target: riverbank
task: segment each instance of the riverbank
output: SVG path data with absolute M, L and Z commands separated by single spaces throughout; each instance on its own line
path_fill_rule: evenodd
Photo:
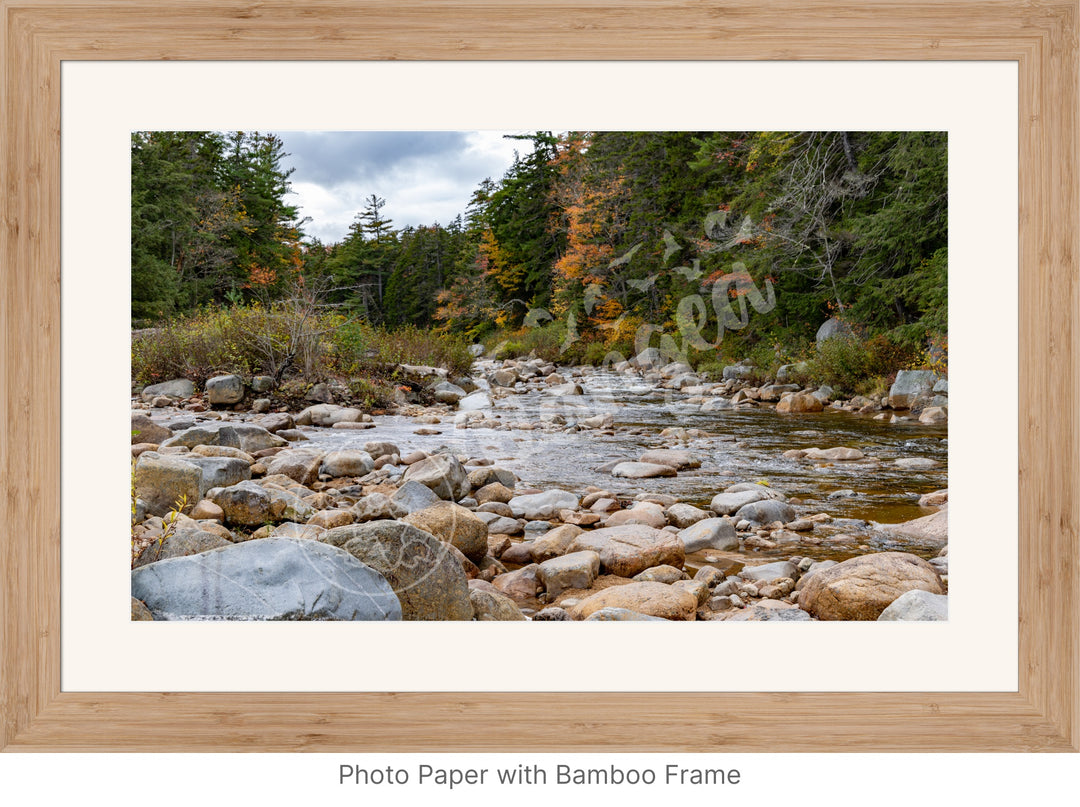
M 947 583 L 947 386 L 924 376 L 906 401 L 903 387 L 881 400 L 833 400 L 827 389 L 784 388 L 786 378 L 753 387 L 733 368 L 720 383 L 695 377 L 690 369 L 644 357 L 609 369 L 557 367 L 541 360 L 477 361 L 469 378 L 412 368 L 407 371 L 432 405 L 404 402 L 380 415 L 340 405 L 332 396 L 299 412 L 278 412 L 272 389 L 256 394 L 242 383 L 235 403 L 212 402 L 213 393 L 170 398 L 154 388 L 133 402 L 133 418 L 136 492 L 144 501 L 133 529 L 133 590 L 144 594 L 156 618 L 641 619 L 871 619 L 905 608 L 907 618 L 943 617 Z M 309 609 L 309 603 L 334 599 L 321 590 L 270 613 L 245 613 L 245 602 L 176 603 L 169 591 L 196 580 L 227 566 L 238 590 L 248 585 L 242 574 L 271 558 L 285 569 L 311 564 L 314 553 L 324 571 L 310 584 L 349 590 L 358 601 L 332 612 Z M 185 512 L 169 521 L 173 504 L 187 494 Z M 886 607 L 911 588 L 933 595 L 908 595 L 889 613 Z M 361 586 L 359 567 L 378 572 Z

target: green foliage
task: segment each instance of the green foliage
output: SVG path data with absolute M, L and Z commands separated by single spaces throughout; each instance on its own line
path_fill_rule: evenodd
M 466 373 L 473 359 L 463 338 L 442 336 L 410 326 L 392 332 L 348 319 L 332 311 L 305 317 L 283 303 L 269 306 L 208 307 L 186 317 L 177 317 L 160 327 L 135 334 L 132 341 L 132 377 L 137 383 L 148 384 L 179 377 L 189 378 L 201 385 L 211 376 L 222 373 L 275 375 L 282 367 L 285 354 L 296 353 L 288 371 L 310 382 L 336 377 L 385 375 L 399 363 L 427 365 L 444 368 L 455 374 Z
M 834 338 L 826 340 L 817 346 L 816 354 L 809 360 L 810 376 L 815 382 L 829 385 L 840 393 L 867 394 L 886 388 L 894 380 L 896 371 L 910 365 L 916 354 L 911 345 L 888 334 L 881 334 L 864 341 L 856 338 Z

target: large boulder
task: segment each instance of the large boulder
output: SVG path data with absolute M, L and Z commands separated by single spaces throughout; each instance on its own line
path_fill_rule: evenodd
M 365 451 L 344 449 L 330 452 L 323 457 L 320 473 L 335 477 L 357 477 L 365 475 L 373 470 L 374 462 L 370 454 Z
M 614 512 L 608 517 L 604 523 L 606 527 L 613 527 L 628 524 L 644 524 L 657 529 L 661 529 L 667 525 L 667 520 L 662 507 L 654 502 L 643 501 L 637 503 L 631 508 Z
M 510 500 L 508 504 L 515 516 L 533 520 L 551 518 L 563 509 L 576 510 L 579 504 L 579 500 L 577 496 L 570 492 L 558 489 L 553 489 L 539 493 L 517 496 Z
M 731 515 L 747 504 L 770 498 L 765 490 L 743 490 L 731 492 L 722 492 L 713 497 L 710 504 L 710 510 L 719 515 Z
M 528 544 L 528 553 L 533 561 L 541 564 L 545 561 L 566 554 L 571 544 L 583 531 L 581 527 L 570 524 L 565 524 L 550 530 Z
M 686 554 L 706 549 L 713 549 L 721 551 L 735 550 L 739 548 L 739 542 L 734 525 L 729 519 L 716 517 L 702 520 L 679 532 L 679 537 L 683 542 Z
M 244 386 L 242 380 L 238 375 L 226 375 L 216 376 L 207 380 L 205 387 L 208 401 L 212 405 L 232 405 L 240 402 L 244 395 Z
M 488 529 L 484 521 L 467 509 L 452 502 L 441 501 L 436 504 L 409 514 L 401 520 L 406 523 L 418 528 L 454 546 L 474 563 L 479 563 L 487 553 L 488 547 L 487 543 Z
M 435 386 L 433 393 L 436 400 L 443 403 L 455 404 L 467 395 L 466 391 L 460 387 L 448 381 L 443 381 Z
M 320 403 L 306 408 L 295 417 L 295 424 L 299 426 L 310 425 L 325 427 L 332 427 L 338 423 L 351 423 L 360 422 L 364 414 L 360 409 L 345 407 L 328 403 Z
M 522 612 L 513 599 L 501 593 L 496 589 L 487 589 L 475 588 L 470 585 L 469 590 L 469 596 L 474 612 L 474 619 L 478 621 L 527 621 L 527 617 Z
M 449 454 L 436 454 L 409 465 L 403 476 L 403 482 L 415 481 L 429 488 L 441 499 L 449 501 L 457 501 L 468 495 L 470 488 L 466 471 L 457 458 Z
M 315 541 L 294 538 L 272 537 L 237 544 L 194 555 L 160 561 L 132 571 L 132 596 L 146 603 L 155 620 L 227 619 L 231 620 L 401 620 L 400 602 L 384 577 L 343 550 Z
M 380 573 L 390 584 L 400 603 L 403 620 L 472 620 L 473 614 L 466 576 L 461 564 L 443 542 L 426 532 L 399 521 L 379 520 L 363 524 L 338 527 L 321 534 L 317 540 L 335 546 L 341 546 L 353 556 Z
M 376 492 L 363 497 L 356 501 L 351 509 L 356 522 L 363 522 L 377 520 L 393 520 L 398 519 L 408 514 L 408 509 L 384 494 Z M 430 493 L 430 490 L 420 485 L 426 493 Z M 426 504 L 431 504 L 440 500 L 434 497 L 434 501 Z
M 224 511 L 226 521 L 230 524 L 244 526 L 259 526 L 273 520 L 271 508 L 272 502 L 271 492 L 266 490 L 253 481 L 246 481 L 228 487 L 212 489 L 207 492 L 207 497 Z
M 816 573 L 803 587 L 799 596 L 799 606 L 821 620 L 876 620 L 886 608 L 902 594 L 913 589 L 921 589 L 934 594 L 945 594 L 941 578 L 930 564 L 917 556 L 900 552 L 884 552 L 853 558 Z
M 494 466 L 485 466 L 469 471 L 468 478 L 471 488 L 475 490 L 497 482 L 509 489 L 514 489 L 517 480 L 515 475 L 512 471 Z
M 940 378 L 933 371 L 923 370 L 902 370 L 897 373 L 896 378 L 890 389 L 888 398 L 890 407 L 894 409 L 910 409 L 919 397 L 929 395 Z
M 754 566 L 746 566 L 739 572 L 738 577 L 751 582 L 767 583 L 777 579 L 788 578 L 793 580 L 799 576 L 798 567 L 789 561 L 778 561 Z
M 693 469 L 701 467 L 701 460 L 690 452 L 672 449 L 658 449 L 645 452 L 639 458 L 639 462 L 668 465 L 677 470 Z
M 773 499 L 765 499 L 747 504 L 738 509 L 733 518 L 737 522 L 744 519 L 755 524 L 767 524 L 778 521 L 784 523 L 789 523 L 795 519 L 795 510 L 785 502 Z
M 623 462 L 616 465 L 610 472 L 613 477 L 636 479 L 664 477 L 673 477 L 677 475 L 676 468 L 666 464 L 639 462 Z
M 597 553 L 590 551 L 580 551 L 547 560 L 539 564 L 538 576 L 548 595 L 553 599 L 559 596 L 563 591 L 571 589 L 588 589 L 599 574 L 600 559 Z
M 159 445 L 173 435 L 171 429 L 156 423 L 147 415 L 134 411 L 131 416 L 131 444 L 148 443 Z
M 711 517 L 712 513 L 685 503 L 677 503 L 667 508 L 666 514 L 668 523 L 681 529 L 684 529 L 696 523 Z
M 671 532 L 663 531 L 644 525 L 635 524 L 604 528 L 582 533 L 575 538 L 568 548 L 568 552 L 592 551 L 600 556 L 601 572 L 630 578 L 651 566 L 666 565 L 681 567 L 685 558 L 685 550 L 680 538 Z
M 324 452 L 314 448 L 295 448 L 282 451 L 270 457 L 266 475 L 284 474 L 302 485 L 308 486 L 317 481 Z
M 147 514 L 163 517 L 181 501 L 194 506 L 203 496 L 202 469 L 196 465 L 174 456 L 160 455 L 155 452 L 143 452 L 136 461 L 134 485 L 136 498 L 145 503 Z
M 163 396 L 176 399 L 188 398 L 194 395 L 194 383 L 187 379 L 176 379 L 144 387 L 140 395 L 144 401 L 149 402 L 158 397 Z
M 945 506 L 933 514 L 902 523 L 882 525 L 884 529 L 894 534 L 907 539 L 943 546 L 948 542 L 948 508 Z
M 609 587 L 584 599 L 569 611 L 574 619 L 584 619 L 603 608 L 620 608 L 644 615 L 671 620 L 695 620 L 698 602 L 697 597 L 685 590 L 657 582 L 636 582 L 624 585 Z
M 882 611 L 877 621 L 948 621 L 948 599 L 947 595 L 933 593 L 920 589 L 912 589 L 901 595 Z
M 168 439 L 161 444 L 161 448 L 180 447 L 193 448 L 199 445 L 231 447 L 241 449 L 241 440 L 233 424 L 226 422 L 214 422 L 196 425 L 175 433 Z
M 820 344 L 829 339 L 838 338 L 852 338 L 854 335 L 849 325 L 842 320 L 834 317 L 825 321 L 819 328 L 816 334 L 816 343 Z
M 811 413 L 822 412 L 824 408 L 822 401 L 813 395 L 801 392 L 787 395 L 780 400 L 776 407 L 776 411 L 782 413 Z
M 492 404 L 490 395 L 482 389 L 458 399 L 457 409 L 462 412 L 477 411 L 491 408 Z
M 251 479 L 250 464 L 242 459 L 225 456 L 203 456 L 191 454 L 185 454 L 182 460 L 200 468 L 202 472 L 201 491 L 200 496 L 210 489 L 217 487 L 227 487 Z
M 418 511 L 442 500 L 430 487 L 419 482 L 410 480 L 405 482 L 390 498 L 393 505 L 402 509 L 407 513 Z

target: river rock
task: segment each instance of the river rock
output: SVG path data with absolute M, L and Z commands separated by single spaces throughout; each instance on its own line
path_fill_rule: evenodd
M 323 427 L 332 427 L 338 423 L 360 423 L 364 415 L 361 410 L 354 408 L 341 406 L 329 403 L 319 403 L 306 408 L 295 417 L 295 425 L 300 426 L 312 425 Z
M 216 376 L 207 380 L 205 387 L 208 401 L 212 405 L 232 405 L 238 403 L 243 399 L 244 391 L 243 381 L 238 375 L 226 375 Z
M 324 453 L 319 449 L 301 447 L 288 449 L 275 454 L 269 461 L 267 468 L 267 475 L 282 474 L 289 477 L 303 485 L 307 486 L 317 481 L 319 471 Z
M 187 379 L 176 379 L 147 386 L 141 391 L 141 396 L 144 401 L 149 402 L 155 398 L 163 396 L 173 399 L 182 399 L 194 396 L 194 383 Z
M 571 589 L 588 589 L 599 574 L 600 559 L 598 553 L 591 551 L 580 551 L 549 559 L 539 564 L 537 574 L 548 595 L 552 598 L 558 597 L 563 591 Z
M 700 411 L 706 413 L 721 410 L 732 409 L 734 405 L 731 399 L 720 397 L 713 397 L 706 401 L 701 406 Z
M 239 435 L 231 423 L 223 422 L 199 424 L 174 433 L 172 437 L 161 443 L 161 448 L 185 447 L 190 449 L 200 445 L 242 448 Z
M 738 550 L 739 542 L 734 525 L 729 519 L 716 517 L 702 520 L 679 532 L 679 537 L 683 542 L 686 553 L 696 552 L 705 549 L 713 549 L 721 551 Z
M 434 388 L 433 393 L 436 400 L 443 403 L 456 404 L 467 395 L 466 391 L 460 387 L 448 381 L 443 381 Z
M 310 540 L 314 540 L 327 531 L 325 528 L 314 524 L 304 524 L 293 522 L 285 522 L 273 528 L 270 536 L 294 538 Z
M 153 621 L 153 617 L 151 613 L 144 603 L 133 597 L 131 599 L 131 621 Z
M 677 503 L 668 507 L 666 511 L 667 522 L 680 529 L 684 529 L 696 523 L 711 517 L 712 513 L 685 503 Z
M 605 607 L 593 612 L 584 621 L 669 621 L 661 617 L 651 616 L 624 608 L 612 607 Z
M 189 556 L 221 547 L 232 545 L 230 541 L 215 534 L 197 529 L 190 529 L 170 534 L 162 541 L 154 543 L 147 547 L 133 564 L 133 568 L 140 568 L 154 562 L 171 558 Z
M 759 370 L 755 367 L 748 365 L 740 364 L 725 366 L 722 371 L 722 378 L 725 380 L 751 380 Z
M 271 507 L 271 493 L 252 481 L 246 481 L 227 487 L 211 489 L 207 493 L 207 497 L 222 509 L 229 524 L 244 526 L 257 526 L 272 520 Z
M 143 452 L 136 461 L 134 485 L 136 497 L 145 503 L 149 515 L 165 516 L 180 500 L 192 505 L 201 499 L 204 491 L 202 484 L 202 469 L 196 465 L 178 457 L 157 454 L 156 452 Z
M 768 621 L 800 622 L 813 621 L 812 617 L 805 611 L 798 607 L 791 606 L 785 603 L 780 603 L 785 607 L 770 607 L 762 603 L 773 602 L 768 600 L 734 612 L 726 621 L 749 621 L 753 622 Z
M 511 501 L 513 497 L 513 491 L 502 484 L 498 482 L 493 482 L 474 491 L 473 495 L 479 505 L 495 502 L 502 503 L 507 503 Z
M 760 401 L 773 402 L 778 401 L 782 398 L 784 394 L 791 392 L 797 392 L 801 389 L 798 385 L 790 384 L 775 384 L 762 387 L 759 394 Z
M 910 409 L 919 396 L 929 394 L 939 379 L 935 372 L 924 370 L 902 370 L 897 373 L 896 379 L 890 389 L 888 397 L 889 406 L 894 409 Z
M 206 456 L 188 454 L 183 456 L 183 461 L 187 462 L 200 468 L 202 472 L 201 490 L 200 497 L 210 488 L 219 487 L 226 487 L 251 479 L 250 463 L 239 458 Z
M 678 581 L 689 579 L 689 577 L 685 571 L 668 565 L 661 565 L 644 570 L 632 578 L 636 582 L 657 582 L 667 584 L 672 584 Z
M 773 580 L 784 578 L 797 579 L 799 575 L 797 566 L 789 561 L 779 561 L 760 565 L 744 567 L 738 574 L 741 579 L 751 582 L 767 583 Z
M 392 502 L 409 513 L 421 510 L 442 500 L 430 487 L 417 481 L 410 480 L 404 482 L 391 498 Z
M 509 597 L 517 603 L 527 602 L 535 599 L 542 587 L 539 577 L 539 565 L 534 563 L 525 566 L 518 570 L 498 575 L 491 582 L 499 592 Z
M 636 479 L 663 477 L 673 477 L 677 475 L 676 469 L 669 465 L 640 462 L 621 462 L 614 466 L 610 472 L 613 477 Z
M 654 464 L 667 465 L 677 470 L 693 469 L 701 467 L 701 460 L 689 452 L 680 450 L 668 449 L 658 449 L 646 452 L 639 457 L 639 462 L 645 464 Z
M 804 458 L 814 460 L 837 461 L 855 461 L 865 459 L 865 455 L 861 450 L 845 447 L 835 447 L 827 449 L 812 448 L 804 450 Z
M 376 492 L 363 497 L 356 501 L 351 509 L 356 522 L 364 522 L 376 520 L 389 520 L 398 519 L 408 514 L 408 509 L 384 494 Z M 438 501 L 436 496 L 433 501 L 428 501 L 426 506 Z M 424 491 L 431 492 L 425 486 Z
M 492 405 L 491 396 L 483 390 L 479 390 L 460 399 L 457 403 L 458 412 L 469 412 L 490 409 Z
M 364 451 L 348 449 L 330 452 L 322 458 L 322 463 L 319 473 L 328 475 L 332 477 L 357 477 L 365 475 L 373 470 L 374 462 L 371 455 Z
M 469 483 L 473 491 L 494 483 L 498 483 L 512 490 L 515 486 L 517 479 L 512 471 L 494 466 L 486 466 L 469 471 L 468 476 Z
M 713 497 L 710 504 L 710 510 L 719 515 L 731 515 L 746 505 L 769 498 L 767 492 L 763 490 L 742 490 L 744 491 L 724 492 Z
M 457 458 L 449 454 L 436 454 L 409 465 L 403 477 L 404 482 L 414 481 L 422 484 L 429 488 L 441 499 L 455 502 L 465 497 L 470 491 L 469 481 L 465 470 Z
M 488 527 L 480 518 L 470 511 L 452 502 L 440 502 L 405 516 L 402 521 L 427 532 L 453 545 L 474 563 L 479 563 L 487 553 Z
M 593 551 L 600 555 L 601 569 L 604 573 L 628 578 L 650 567 L 666 564 L 681 568 L 685 558 L 685 550 L 681 540 L 673 533 L 656 529 L 645 525 L 634 524 L 603 528 L 578 535 L 568 548 L 568 552 Z
M 604 523 L 606 527 L 612 527 L 635 523 L 647 525 L 657 529 L 661 529 L 667 526 L 667 520 L 662 506 L 651 501 L 643 501 L 636 504 L 629 509 L 617 511 L 608 516 Z
M 788 395 L 780 400 L 776 407 L 776 411 L 782 413 L 814 413 L 823 411 L 824 406 L 821 400 L 810 394 L 800 392 Z
M 920 589 L 912 589 L 901 595 L 882 611 L 877 621 L 948 621 L 948 599 L 947 595 L 933 593 Z
M 133 412 L 131 416 L 131 444 L 150 443 L 159 445 L 173 435 L 171 429 L 156 423 L 147 415 L 141 413 Z
M 609 429 L 613 427 L 614 423 L 614 417 L 610 412 L 583 418 L 579 423 L 582 427 L 589 429 Z
M 817 573 L 804 585 L 799 596 L 799 606 L 821 620 L 877 620 L 886 607 L 902 594 L 913 589 L 922 589 L 933 594 L 944 594 L 944 589 L 940 577 L 930 564 L 915 555 L 899 552 L 883 552 L 850 559 Z
M 921 517 L 904 523 L 882 525 L 883 529 L 901 537 L 931 543 L 937 545 L 944 545 L 948 539 L 948 506 L 943 506 L 940 510 L 927 516 Z
M 745 505 L 737 510 L 733 517 L 735 521 L 745 520 L 755 524 L 768 524 L 776 521 L 787 523 L 795 520 L 795 511 L 791 506 L 784 502 L 772 499 L 762 499 Z
M 326 531 L 318 539 L 321 543 L 342 547 L 351 555 L 378 572 L 388 581 L 400 604 L 403 620 L 472 620 L 473 613 L 466 576 L 461 564 L 447 545 L 427 532 L 399 521 L 379 520 L 357 525 L 344 526 Z
M 919 417 L 919 422 L 926 424 L 934 424 L 947 422 L 948 418 L 947 408 L 940 406 L 931 406 L 922 411 Z
M 649 582 L 637 582 L 624 585 L 610 587 L 587 597 L 569 611 L 574 619 L 584 619 L 603 608 L 621 608 L 640 614 L 664 619 L 688 621 L 696 618 L 697 598 L 688 592 L 663 583 Z
M 496 515 L 490 519 L 484 518 L 487 525 L 489 534 L 516 535 L 521 535 L 524 531 L 524 525 L 517 519 Z
M 579 502 L 578 497 L 571 493 L 560 489 L 553 489 L 539 493 L 516 496 L 507 503 L 516 516 L 529 520 L 546 519 L 555 516 L 558 511 L 564 509 L 577 510 Z
M 542 563 L 550 559 L 566 554 L 576 538 L 584 532 L 580 526 L 565 524 L 551 530 L 527 544 L 521 545 L 526 547 L 532 562 Z
M 527 621 L 527 617 L 522 612 L 515 602 L 510 598 L 496 590 L 492 591 L 484 589 L 474 588 L 471 584 L 478 581 L 470 581 L 469 596 L 474 613 L 474 619 L 478 621 Z
M 315 515 L 315 507 L 291 491 L 274 489 L 267 489 L 271 499 L 270 512 L 272 521 L 292 521 L 306 523 Z
M 920 507 L 939 507 L 948 503 L 948 488 L 925 494 L 920 497 L 918 503 Z
M 279 537 L 271 537 L 237 544 L 186 557 L 163 560 L 132 571 L 132 595 L 145 603 L 156 619 L 313 620 L 401 620 L 401 608 L 397 597 L 384 577 L 343 550 L 314 541 Z
M 927 470 L 935 467 L 939 464 L 933 459 L 920 457 L 912 457 L 908 458 L 899 458 L 894 461 L 895 465 L 906 470 Z

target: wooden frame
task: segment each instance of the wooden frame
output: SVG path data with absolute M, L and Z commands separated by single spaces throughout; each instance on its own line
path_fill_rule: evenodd
M 3 85 L 0 174 L 4 218 L 0 227 L 0 584 L 0 747 L 10 750 L 129 751 L 467 751 L 471 750 L 606 751 L 1043 751 L 1080 749 L 1078 500 L 1078 209 L 1077 0 L 955 0 L 930 4 L 875 0 L 846 5 L 835 0 L 646 0 L 622 6 L 613 0 L 446 0 L 438 3 L 362 0 L 236 2 L 232 0 L 0 0 Z M 639 694 L 627 711 L 627 694 L 405 694 L 65 693 L 60 690 L 60 251 L 60 68 L 62 60 L 307 59 L 552 59 L 1007 60 L 1019 63 L 1020 235 L 1019 693 L 849 693 Z

